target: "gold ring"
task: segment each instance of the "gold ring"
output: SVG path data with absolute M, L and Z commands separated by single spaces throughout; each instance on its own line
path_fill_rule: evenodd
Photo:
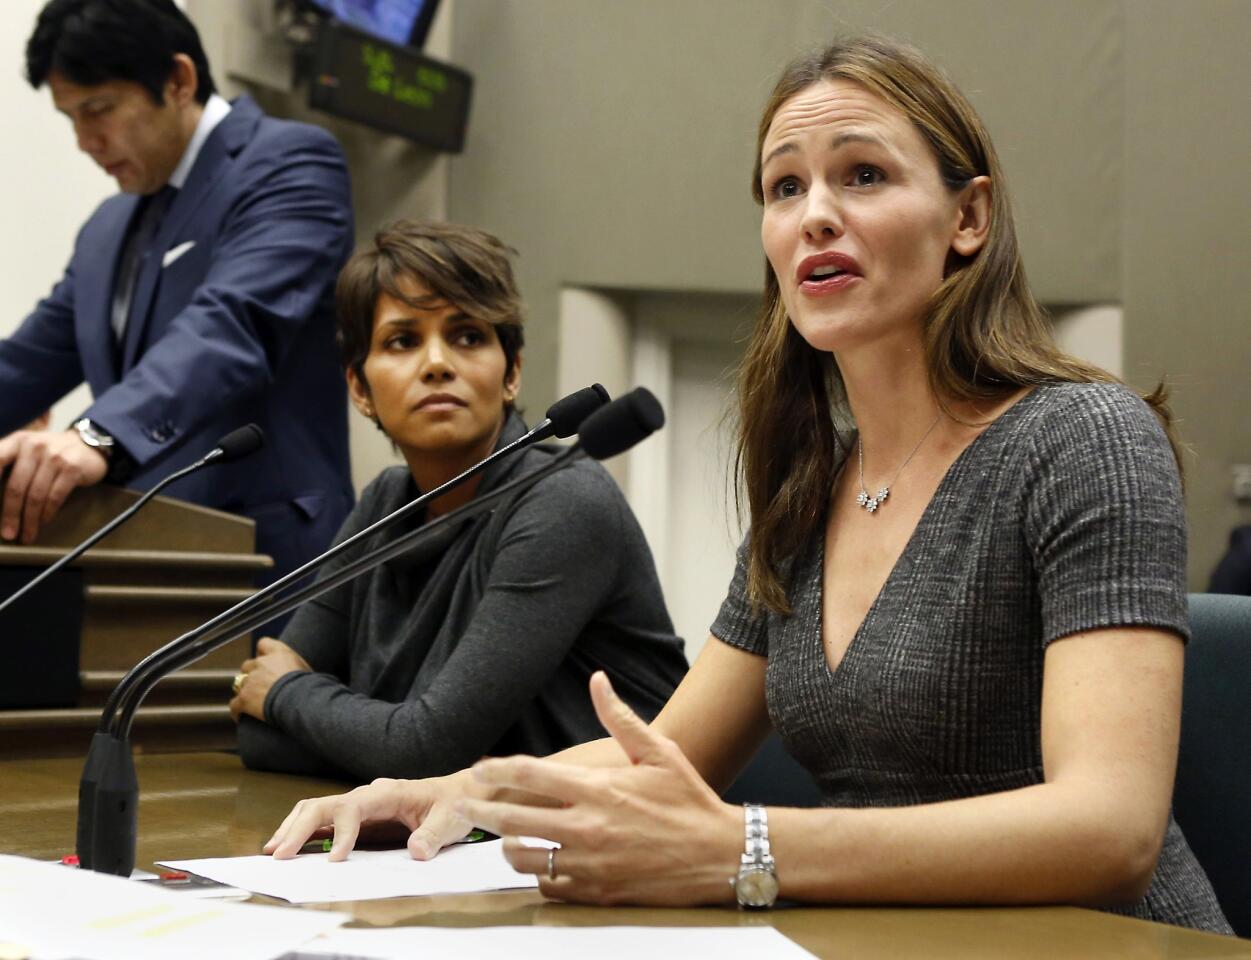
M 232 689 L 233 694 L 238 695 L 244 682 L 247 677 L 247 673 L 239 673 L 233 678 Z
M 558 876 L 556 866 L 556 854 L 559 848 L 549 848 L 547 862 L 547 873 L 549 880 L 556 880 Z

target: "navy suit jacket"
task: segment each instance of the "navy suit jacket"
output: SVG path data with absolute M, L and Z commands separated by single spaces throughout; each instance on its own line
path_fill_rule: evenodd
M 142 262 L 123 344 L 116 344 L 109 319 L 118 260 L 140 198 L 122 193 L 105 201 L 80 230 L 66 274 L 11 337 L 0 342 L 0 436 L 19 428 L 85 379 L 95 400 L 84 414 L 110 432 L 139 467 L 127 485 L 142 489 L 207 453 L 224 434 L 246 422 L 258 422 L 268 438 L 262 450 L 236 463 L 208 468 L 168 487 L 168 495 L 252 517 L 257 521 L 258 549 L 274 556 L 279 574 L 326 548 L 351 506 L 345 386 L 334 349 L 334 281 L 353 244 L 353 229 L 348 175 L 341 150 L 332 136 L 318 127 L 266 117 L 249 97 L 241 97 L 209 136 L 157 232 L 151 254 Z

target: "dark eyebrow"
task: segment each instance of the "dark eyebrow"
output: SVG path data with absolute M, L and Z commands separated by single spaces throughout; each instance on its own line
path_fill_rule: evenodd
M 402 315 L 386 318 L 377 326 L 410 327 L 420 323 L 420 318 L 409 315 Z M 455 312 L 444 317 L 442 323 L 447 324 L 452 324 L 464 322 L 479 323 L 485 323 L 485 321 L 480 321 L 463 312 Z
M 879 138 L 866 132 L 852 130 L 840 133 L 834 137 L 830 144 L 830 150 L 837 150 L 848 142 L 866 143 L 886 148 L 886 144 Z M 793 141 L 781 145 L 769 153 L 762 162 L 761 167 L 765 167 L 777 156 L 795 152 L 797 148 Z

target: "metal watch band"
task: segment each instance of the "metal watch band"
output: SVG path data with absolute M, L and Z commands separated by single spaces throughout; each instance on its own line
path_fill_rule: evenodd
M 768 815 L 765 807 L 753 804 L 744 804 L 745 818 L 745 851 L 742 858 L 743 865 L 755 864 L 772 868 L 774 864 L 768 837 Z
M 737 874 L 731 881 L 740 907 L 746 909 L 767 909 L 773 906 L 778 894 L 776 871 L 768 834 L 768 815 L 765 807 L 755 804 L 744 804 L 744 849 Z
M 87 418 L 80 418 L 73 425 L 83 443 L 97 450 L 109 458 L 113 452 L 115 443 L 114 438 Z

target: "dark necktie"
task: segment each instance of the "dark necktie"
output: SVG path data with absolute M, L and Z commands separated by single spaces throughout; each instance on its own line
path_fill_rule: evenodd
M 113 291 L 111 317 L 111 324 L 117 343 L 123 340 L 139 276 L 151 252 L 152 244 L 165 213 L 177 192 L 177 188 L 167 185 L 161 190 L 144 200 L 144 205 L 127 239 L 119 266 Z

